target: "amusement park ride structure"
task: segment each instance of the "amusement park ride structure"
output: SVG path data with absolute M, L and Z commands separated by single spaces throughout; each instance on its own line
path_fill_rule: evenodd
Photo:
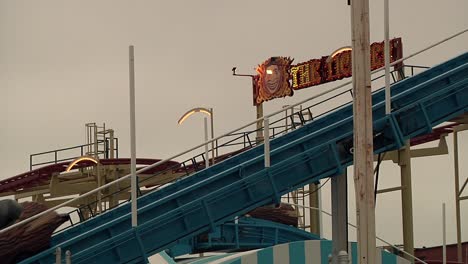
M 126 175 L 130 172 L 130 160 L 118 158 L 118 144 L 113 142 L 118 142 L 112 129 L 105 129 L 105 125 L 99 127 L 94 123 L 85 124 L 87 135 L 86 144 L 74 147 L 40 153 L 31 155 L 31 162 L 37 159 L 42 160 L 41 165 L 50 164 L 43 167 L 31 170 L 30 172 L 1 182 L 0 186 L 1 196 L 13 195 L 16 200 L 31 200 L 52 207 L 71 199 L 71 197 L 85 193 L 107 183 Z M 468 118 L 466 114 L 455 119 L 453 123 L 436 128 L 429 134 L 411 139 L 411 147 L 422 145 L 429 142 L 438 141 L 438 146 L 434 147 L 411 149 L 408 156 L 400 151 L 392 151 L 374 157 L 376 162 L 390 160 L 402 167 L 402 186 L 376 190 L 376 194 L 402 190 L 409 187 L 404 185 L 404 178 L 412 177 L 404 167 L 414 158 L 448 154 L 448 149 L 446 138 L 451 133 L 456 138 L 458 133 L 468 129 Z M 319 214 L 317 210 L 310 210 L 308 215 L 304 209 L 308 206 L 318 208 L 319 185 L 315 183 L 297 189 L 282 197 L 283 202 L 299 205 L 294 207 L 297 215 L 297 227 L 315 234 L 320 234 L 320 225 Z M 114 207 L 123 201 L 130 200 L 130 181 L 123 181 L 104 192 L 96 194 L 81 202 L 74 202 L 68 206 L 75 207 L 81 221 Z M 173 161 L 139 175 L 140 183 L 140 196 L 150 191 L 154 188 L 171 182 L 187 175 L 187 172 L 194 172 L 204 167 L 204 160 L 195 161 L 190 158 L 191 166 Z M 304 109 L 300 106 L 285 114 L 283 134 L 293 130 L 314 119 L 310 109 Z M 460 201 L 468 198 L 461 195 L 466 185 L 466 180 L 460 189 L 458 183 L 457 205 L 459 211 Z M 255 130 L 241 137 L 235 142 L 229 143 L 248 145 L 248 134 L 254 134 Z M 158 161 L 154 159 L 136 159 L 140 167 L 152 164 Z M 84 155 L 77 157 L 64 157 L 63 152 L 74 150 L 81 154 L 82 148 Z M 455 164 L 458 164 L 457 140 L 454 140 Z M 53 155 L 54 159 L 44 162 L 42 156 Z M 157 177 L 151 177 L 155 171 L 164 171 Z M 215 158 L 220 161 L 230 155 Z M 32 168 L 36 168 L 37 163 L 30 163 Z M 405 251 L 410 252 L 408 248 L 405 243 Z M 270 128 L 280 130 L 280 126 Z M 346 177 L 333 177 L 340 180 Z M 73 216 L 69 221 L 74 224 Z M 458 219 L 457 225 L 461 223 Z M 105 135 L 101 137 L 96 135 Z
M 17 200 L 29 199 L 56 209 L 59 205 L 69 207 L 69 226 L 62 229 L 54 236 L 52 246 L 71 250 L 77 263 L 112 259 L 118 262 L 145 262 L 148 256 L 196 237 L 210 241 L 212 234 L 219 235 L 219 226 L 230 221 L 243 221 L 238 218 L 263 205 L 271 208 L 286 201 L 295 205 L 298 228 L 320 233 L 319 213 L 306 214 L 304 207 L 319 207 L 319 180 L 328 178 L 332 179 L 333 237 L 335 243 L 336 230 L 346 230 L 347 198 L 343 193 L 347 167 L 353 163 L 353 155 L 356 146 L 353 142 L 353 114 L 351 102 L 323 112 L 315 112 L 314 107 L 341 96 L 358 96 L 349 89 L 317 102 L 313 101 L 343 85 L 254 121 L 240 128 L 210 140 L 166 160 L 136 159 L 138 180 L 137 184 L 139 225 L 129 229 L 129 206 L 126 202 L 131 198 L 130 185 L 130 159 L 118 158 L 118 142 L 113 130 L 93 123 L 86 124 L 87 141 L 85 145 L 30 155 L 30 171 L 0 182 L 0 196 L 13 196 Z M 404 255 L 410 260 L 414 256 L 412 217 L 411 158 L 448 154 L 446 138 L 452 132 L 454 136 L 454 154 L 457 227 L 460 228 L 460 202 L 468 197 L 463 195 L 468 179 L 461 184 L 459 179 L 458 134 L 468 128 L 466 92 L 467 85 L 468 53 L 462 55 L 408 79 L 404 71 L 409 68 L 413 71 L 417 67 L 400 65 L 391 74 L 398 75 L 392 87 L 392 113 L 385 113 L 384 91 L 378 90 L 372 95 L 376 101 L 373 110 L 374 129 L 370 139 L 374 145 L 374 155 L 370 158 L 379 164 L 385 160 L 391 160 L 401 167 L 401 186 L 383 189 L 372 186 L 375 194 L 399 190 L 402 196 Z M 217 153 L 209 167 L 208 151 L 197 153 L 182 162 L 173 160 L 212 144 L 211 153 Z M 24 262 L 32 263 L 50 260 L 53 249 L 48 249 Z M 372 243 L 368 241 L 368 249 L 359 248 L 360 258 L 375 254 Z M 438 140 L 438 147 L 410 149 L 415 146 Z M 6 232 L 18 227 L 18 223 L 0 230 Z M 343 247 L 347 250 L 347 237 L 342 235 L 337 239 L 346 241 Z M 71 151 L 80 153 L 65 157 L 61 156 Z M 373 207 L 366 213 L 372 219 Z M 41 217 L 47 210 L 29 219 Z M 243 130 L 257 124 L 254 130 Z M 373 262 L 373 256 L 364 263 Z M 459 228 L 457 239 L 461 242 Z M 240 249 L 238 242 L 233 249 Z M 265 65 L 267 75 L 270 66 Z M 44 160 L 50 154 L 52 159 Z

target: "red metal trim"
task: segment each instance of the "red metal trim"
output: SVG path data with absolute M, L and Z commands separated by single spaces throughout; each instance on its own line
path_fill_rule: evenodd
M 48 182 L 53 174 L 65 171 L 69 163 L 68 161 L 55 164 L 49 165 L 23 173 L 13 177 L 0 181 L 0 193 L 5 192 L 13 192 L 21 189 L 35 187 Z M 146 173 L 153 173 L 164 170 L 171 167 L 177 167 L 181 163 L 174 161 L 169 161 L 147 171 Z M 99 162 L 104 165 L 119 165 L 130 164 L 130 159 L 126 158 L 119 159 L 103 159 Z M 159 159 L 138 158 L 136 161 L 137 165 L 150 165 L 160 161 L 162 161 Z M 97 165 L 90 161 L 84 161 L 75 165 L 75 168 L 82 168 L 86 167 L 95 166 Z
M 458 123 L 454 123 L 447 125 L 433 129 L 432 133 L 413 138 L 410 141 L 411 146 L 414 146 L 434 141 L 440 139 L 441 135 L 444 134 L 448 134 L 453 132 L 453 127 L 454 127 L 460 124 Z

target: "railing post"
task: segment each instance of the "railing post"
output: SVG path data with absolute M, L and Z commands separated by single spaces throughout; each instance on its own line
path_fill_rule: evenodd
M 270 119 L 266 118 L 264 120 L 264 149 L 265 163 L 265 167 L 268 168 L 270 167 L 270 147 L 269 128 L 269 120 Z
M 211 136 L 211 140 L 213 140 L 211 143 L 212 149 L 212 165 L 216 164 L 215 163 L 215 157 L 218 157 L 216 156 L 215 155 L 215 141 L 212 139 L 214 139 L 214 123 L 213 112 L 213 108 L 209 108 L 210 110 L 210 120 Z
M 56 264 L 61 264 L 61 248 L 59 247 L 57 247 L 55 251 L 55 254 Z
M 208 143 L 208 124 L 207 117 L 204 117 L 204 131 L 205 149 L 205 168 L 208 168 L 209 166 L 209 160 Z
M 72 255 L 70 251 L 71 250 L 67 250 L 65 254 L 66 256 L 65 262 L 66 264 L 70 264 L 72 263 L 71 260 L 71 255 Z

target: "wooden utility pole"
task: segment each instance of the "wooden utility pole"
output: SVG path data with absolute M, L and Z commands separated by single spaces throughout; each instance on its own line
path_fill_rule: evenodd
M 358 233 L 357 232 L 359 264 L 376 264 L 375 214 L 374 188 L 373 169 L 373 144 L 371 88 L 370 69 L 369 12 L 369 0 L 352 0 L 351 5 L 352 47 L 352 63 L 354 102 L 353 106 L 354 124 L 354 176 L 356 196 L 356 205 Z

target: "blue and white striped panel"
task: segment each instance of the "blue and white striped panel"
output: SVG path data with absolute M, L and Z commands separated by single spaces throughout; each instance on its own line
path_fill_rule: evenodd
M 328 258 L 332 251 L 332 241 L 325 241 L 311 240 L 309 241 L 301 241 L 278 245 L 260 250 L 250 251 L 234 254 L 209 263 L 218 264 L 328 264 Z M 410 264 L 410 262 L 388 252 L 377 249 L 377 264 Z M 357 264 L 357 247 L 356 243 L 349 243 L 349 249 L 351 264 Z
M 150 261 L 151 263 L 166 264 L 176 264 L 176 262 L 164 251 L 163 251 L 159 253 L 150 257 Z

